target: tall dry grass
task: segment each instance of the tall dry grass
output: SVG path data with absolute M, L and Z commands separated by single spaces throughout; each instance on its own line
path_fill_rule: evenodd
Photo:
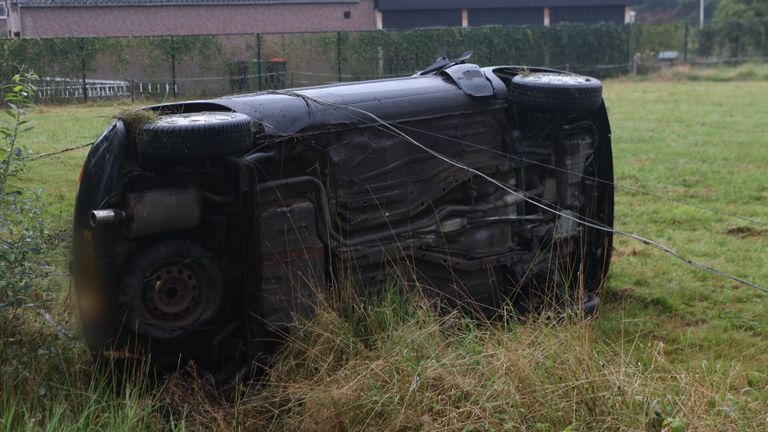
M 445 315 L 436 314 L 432 304 L 420 297 L 390 292 L 382 298 L 342 311 L 324 304 L 313 321 L 303 324 L 257 387 L 242 388 L 227 397 L 213 393 L 203 379 L 177 379 L 162 392 L 177 414 L 175 422 L 190 430 L 350 430 L 627 431 L 724 431 L 767 430 L 768 421 L 762 401 L 751 397 L 747 380 L 737 369 L 680 371 L 665 361 L 662 345 L 646 346 L 630 340 L 618 347 L 604 343 L 589 321 L 573 318 L 562 320 L 508 318 L 496 323 L 484 323 L 456 313 Z

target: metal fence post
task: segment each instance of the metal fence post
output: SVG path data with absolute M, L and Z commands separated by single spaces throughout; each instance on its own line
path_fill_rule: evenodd
M 633 34 L 632 28 L 633 24 L 629 23 L 625 25 L 627 30 L 627 46 L 628 72 L 631 73 L 636 74 L 637 66 L 637 59 L 633 52 L 632 42 Z
M 170 38 L 171 61 L 172 71 L 172 93 L 175 99 L 177 95 L 177 89 L 176 66 L 176 61 L 175 40 L 173 35 Z
M 261 91 L 262 89 L 262 61 L 261 57 L 262 39 L 260 32 L 256 35 L 257 41 L 257 66 L 258 86 L 258 90 Z
M 382 47 L 378 45 L 377 50 L 377 56 L 376 75 L 376 79 L 378 79 L 384 75 L 384 52 Z
M 689 30 L 689 26 L 688 22 L 685 23 L 684 34 L 684 43 L 683 60 L 683 64 L 687 66 L 688 60 L 688 50 Z
M 85 39 L 81 39 L 81 61 L 82 83 L 83 99 L 86 103 L 88 100 L 87 84 L 86 71 L 86 43 Z
M 337 60 L 337 65 L 338 81 L 341 82 L 342 80 L 342 62 L 341 53 L 342 51 L 341 46 L 341 42 L 342 32 L 338 31 L 336 35 L 337 49 L 336 48 Z

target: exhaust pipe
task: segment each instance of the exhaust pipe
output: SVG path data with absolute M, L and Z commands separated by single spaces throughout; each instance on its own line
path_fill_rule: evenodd
M 90 225 L 93 227 L 100 225 L 117 223 L 125 220 L 128 218 L 126 212 L 122 210 L 116 209 L 103 209 L 101 210 L 97 210 L 91 211 L 89 217 Z

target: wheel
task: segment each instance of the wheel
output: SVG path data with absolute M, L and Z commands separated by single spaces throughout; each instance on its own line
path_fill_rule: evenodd
M 245 153 L 253 147 L 253 135 L 251 127 L 251 118 L 243 114 L 226 112 L 201 112 L 197 113 L 165 115 L 143 126 L 139 134 L 137 145 L 139 161 L 144 165 L 156 166 L 194 161 L 204 161 L 214 158 Z
M 217 262 L 210 253 L 186 240 L 171 240 L 155 244 L 138 253 L 127 267 L 120 290 L 118 301 L 125 311 L 126 319 L 126 327 L 140 335 L 147 336 L 155 340 L 179 340 L 193 337 L 196 333 L 209 327 L 218 314 L 222 303 L 222 282 Z
M 597 79 L 581 75 L 564 73 L 541 72 L 516 75 L 512 80 L 510 87 L 511 96 L 516 103 L 527 106 L 536 110 L 571 113 L 592 111 L 600 106 L 602 102 L 602 83 Z

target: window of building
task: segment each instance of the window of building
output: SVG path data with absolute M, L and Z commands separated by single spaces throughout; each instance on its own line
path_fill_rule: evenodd
M 351 19 L 351 11 L 344 11 L 343 16 L 346 19 Z
M 7 17 L 7 13 L 5 3 L 0 1 L 0 18 L 4 18 Z

